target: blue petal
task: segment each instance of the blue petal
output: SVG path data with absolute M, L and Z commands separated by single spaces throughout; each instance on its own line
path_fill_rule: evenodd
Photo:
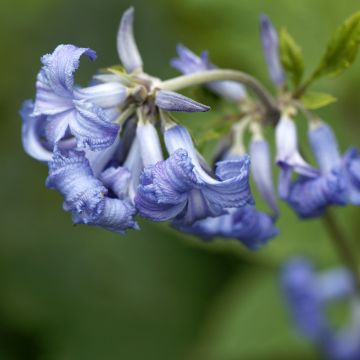
M 122 234 L 128 229 L 133 229 L 138 230 L 139 228 L 138 224 L 134 220 L 134 216 L 136 213 L 134 206 L 130 202 L 126 200 L 122 200 L 111 198 L 104 198 L 104 206 L 103 210 L 100 215 L 96 217 L 91 219 L 85 218 L 76 214 L 73 215 L 74 222 L 79 224 L 81 223 L 93 226 L 98 226 L 108 230 Z
M 314 340 L 318 340 L 331 333 L 328 322 L 323 311 L 322 304 L 317 295 L 317 284 L 313 268 L 310 263 L 303 259 L 296 259 L 288 263 L 284 268 L 282 274 L 282 284 L 285 296 L 292 314 L 299 330 L 306 336 Z
M 66 96 L 69 92 L 73 90 L 74 80 L 73 73 L 78 69 L 81 55 L 86 55 L 91 60 L 96 60 L 96 54 L 91 48 L 80 48 L 70 44 L 68 45 L 59 45 L 52 54 L 48 54 L 42 57 L 43 69 L 50 85 L 56 94 Z
M 90 220 L 97 217 L 102 213 L 104 206 L 103 199 L 107 193 L 107 189 L 103 185 L 100 180 L 94 177 L 84 152 L 69 150 L 71 151 L 55 152 L 53 159 L 49 164 L 49 175 L 46 182 L 47 187 L 57 189 L 64 197 L 64 208 L 69 211 L 79 214 L 85 219 Z
M 351 147 L 346 153 L 342 161 L 343 165 L 344 177 L 347 183 L 348 201 L 352 204 L 356 205 L 360 205 L 360 155 L 357 149 Z
M 199 236 L 206 240 L 215 237 L 220 237 L 238 239 L 251 250 L 257 250 L 268 242 L 272 238 L 278 235 L 278 231 L 273 224 L 273 220 L 269 215 L 257 211 L 253 206 L 246 206 L 236 209 L 229 209 L 227 214 L 216 217 L 208 218 L 195 222 L 192 226 L 188 226 L 181 221 L 176 221 L 173 223 L 175 227 L 182 231 Z
M 272 164 L 270 155 L 270 151 L 268 143 L 264 140 L 253 140 L 250 145 L 251 168 L 253 177 L 258 190 L 265 201 L 273 211 L 274 216 L 277 216 L 279 212 L 273 181 L 272 174 Z
M 119 189 L 120 183 L 108 172 L 102 174 L 105 182 L 114 193 L 121 193 L 122 199 L 108 197 L 108 190 L 98 178 L 94 177 L 87 159 L 84 152 L 71 150 L 69 151 L 56 151 L 53 160 L 49 164 L 49 175 L 46 183 L 48 187 L 57 189 L 64 197 L 64 209 L 72 213 L 74 222 L 98 226 L 121 233 L 128 228 L 132 228 L 136 229 L 137 225 L 133 218 L 136 212 L 134 207 L 128 200 L 123 199 L 126 189 Z M 123 180 L 121 185 L 126 186 L 127 182 Z
M 129 9 L 125 11 L 121 19 L 121 20 L 117 36 L 117 48 L 120 59 L 122 63 L 126 70 L 130 73 L 136 70 L 141 70 L 143 65 L 142 60 L 135 41 L 133 31 L 134 12 L 134 8 L 130 7 Z
M 79 148 L 88 147 L 92 150 L 101 150 L 113 144 L 119 132 L 119 125 L 109 122 L 103 110 L 99 107 L 93 104 L 81 101 L 74 101 L 74 105 L 76 106 L 76 116 L 69 119 L 69 125 L 71 133 L 77 138 Z
M 155 103 L 157 106 L 163 110 L 173 112 L 202 112 L 209 111 L 210 107 L 202 104 L 176 92 L 163 90 L 159 90 L 156 94 Z
M 136 131 L 136 135 L 140 148 L 141 156 L 144 166 L 152 165 L 158 162 L 163 160 L 162 150 L 158 134 L 154 125 L 148 121 L 145 123 L 139 121 Z
M 45 118 L 42 116 L 31 116 L 34 106 L 32 100 L 28 100 L 23 103 L 20 113 L 22 120 L 22 142 L 24 149 L 28 155 L 38 160 L 46 162 L 50 161 L 52 157 L 52 152 L 47 149 L 42 141 L 41 136 L 43 135 Z
M 184 46 L 180 44 L 176 46 L 179 58 L 172 59 L 171 64 L 174 68 L 178 70 L 184 74 L 189 74 L 207 70 L 216 69 L 217 67 L 210 63 L 206 52 L 203 52 L 200 58 Z M 231 81 L 217 81 L 215 82 L 210 82 L 205 86 L 209 89 L 220 96 L 225 98 L 231 101 L 238 101 L 246 96 L 246 92 L 244 87 L 239 83 Z
M 340 154 L 335 136 L 332 130 L 329 126 L 324 123 L 320 123 L 312 127 L 309 132 L 309 141 L 313 151 L 318 164 L 321 170 L 324 174 L 329 172 L 340 164 L 341 160 Z
M 131 174 L 127 168 L 123 167 L 109 167 L 104 171 L 100 174 L 99 178 L 107 188 L 112 190 L 119 199 L 123 199 L 127 197 L 127 192 L 129 184 L 131 178 Z
M 260 20 L 260 30 L 263 50 L 268 68 L 269 75 L 274 84 L 278 85 L 282 85 L 284 83 L 285 77 L 283 69 L 280 60 L 278 37 L 277 33 L 270 20 L 266 15 L 261 15 Z
M 347 202 L 347 198 L 346 183 L 341 171 L 335 171 L 335 170 L 328 174 L 314 179 L 312 178 L 301 177 L 291 185 L 289 194 L 287 200 L 290 206 L 297 212 L 300 217 L 305 218 L 317 217 L 322 215 L 328 206 L 333 205 L 345 205 Z
M 191 223 L 196 220 L 211 216 L 216 216 L 224 213 L 224 209 L 228 207 L 242 206 L 253 201 L 248 182 L 249 159 L 245 158 L 241 161 L 233 162 L 229 161 L 219 163 L 216 173 L 217 179 L 213 178 L 208 175 L 203 176 L 203 171 L 199 172 L 186 151 L 182 149 L 178 149 L 166 160 L 145 169 L 140 179 L 140 184 L 135 201 L 137 207 L 141 215 L 156 221 L 169 220 L 176 216 L 182 219 L 187 223 Z

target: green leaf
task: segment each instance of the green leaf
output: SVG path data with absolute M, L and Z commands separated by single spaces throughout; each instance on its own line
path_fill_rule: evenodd
M 332 76 L 334 77 L 339 75 L 353 63 L 357 54 L 360 42 L 360 12 L 357 12 L 348 18 L 336 31 L 333 35 L 330 41 L 319 65 L 310 78 L 309 83 L 323 76 Z
M 299 85 L 303 75 L 304 67 L 304 61 L 301 47 L 299 46 L 284 27 L 280 32 L 280 56 L 282 64 L 286 72 L 289 76 L 295 87 Z
M 333 96 L 331 94 L 319 92 L 309 92 L 304 95 L 300 99 L 306 108 L 311 109 L 316 109 L 327 106 L 328 105 L 332 103 L 337 101 L 337 99 Z

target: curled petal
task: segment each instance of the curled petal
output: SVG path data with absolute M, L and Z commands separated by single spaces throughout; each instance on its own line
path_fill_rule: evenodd
M 217 216 L 224 213 L 224 209 L 228 207 L 242 206 L 253 201 L 248 182 L 248 175 L 249 161 L 247 157 L 241 161 L 220 163 L 216 174 L 217 178 L 212 178 L 208 175 L 204 178 L 201 171 L 197 172 L 197 167 L 192 162 L 186 150 L 178 149 L 166 160 L 145 169 L 140 179 L 140 184 L 135 201 L 140 214 L 156 221 L 169 220 L 176 216 L 188 224 L 192 223 L 196 220 L 211 216 Z M 161 210 L 165 212 L 160 216 L 158 215 Z M 206 182 L 209 177 L 212 182 Z
M 32 100 L 28 100 L 23 103 L 20 113 L 22 120 L 22 142 L 24 149 L 28 155 L 38 160 L 46 162 L 50 161 L 52 157 L 52 152 L 45 147 L 41 137 L 44 130 L 44 126 L 45 118 L 42 116 L 31 116 L 34 106 Z
M 228 213 L 217 217 L 207 218 L 196 222 L 191 226 L 187 226 L 178 221 L 174 221 L 174 226 L 182 231 L 196 235 L 206 240 L 216 237 L 221 237 L 240 240 L 247 247 L 252 250 L 256 250 L 263 246 L 272 238 L 278 235 L 278 231 L 273 224 L 273 219 L 268 215 L 258 211 L 252 206 L 246 206 L 236 209 L 227 209 Z
M 279 55 L 279 48 L 278 37 L 277 33 L 270 20 L 266 15 L 260 15 L 260 31 L 263 49 L 270 77 L 274 84 L 278 85 L 282 85 L 284 83 L 285 77 L 283 69 L 281 63 Z
M 117 36 L 117 48 L 120 59 L 122 63 L 126 70 L 130 73 L 136 70 L 141 70 L 143 65 L 142 60 L 135 41 L 133 31 L 134 12 L 134 8 L 130 7 L 122 16 Z
M 322 173 L 325 174 L 329 172 L 340 164 L 341 160 L 340 154 L 335 136 L 331 128 L 326 124 L 321 122 L 320 124 L 317 124 L 310 129 L 309 134 L 309 141 L 318 164 L 320 168 Z
M 128 93 L 127 88 L 121 84 L 117 82 L 111 82 L 83 88 L 79 88 L 75 90 L 75 100 L 85 100 L 99 106 L 104 109 L 108 108 L 117 107 L 121 105 L 127 97 Z
M 76 108 L 76 116 L 71 118 L 69 122 L 70 131 L 77 139 L 79 148 L 88 147 L 92 150 L 101 150 L 113 144 L 119 131 L 119 125 L 109 122 L 103 110 L 99 107 L 93 104 L 81 101 L 74 101 Z
M 53 159 L 49 164 L 49 175 L 46 182 L 47 187 L 57 189 L 64 197 L 64 208 L 69 211 L 79 214 L 87 221 L 91 221 L 93 218 L 97 218 L 102 213 L 104 206 L 103 200 L 108 191 L 103 185 L 100 180 L 94 177 L 84 152 L 71 150 L 62 152 L 55 151 Z
M 215 69 L 218 68 L 209 61 L 207 52 L 203 52 L 200 57 L 196 55 L 186 47 L 178 43 L 177 48 L 177 52 L 179 57 L 171 60 L 171 65 L 176 69 L 184 74 L 189 74 L 207 70 Z M 218 81 L 214 82 L 210 82 L 205 86 L 218 95 L 227 99 L 231 101 L 238 101 L 246 96 L 246 92 L 244 87 L 239 83 L 231 81 Z
M 272 210 L 275 216 L 277 216 L 279 211 L 276 198 L 272 175 L 271 166 L 271 162 L 270 151 L 268 143 L 264 140 L 253 140 L 250 145 L 250 156 L 252 160 L 251 164 L 251 168 L 253 175 L 254 180 L 259 192 L 263 198 Z
M 311 178 L 301 177 L 291 185 L 289 194 L 287 200 L 289 204 L 297 213 L 300 217 L 305 218 L 317 217 L 322 215 L 328 206 L 333 205 L 345 205 L 347 201 L 346 183 L 341 172 L 335 170 L 325 176 L 320 176 L 317 178 Z
M 42 75 L 51 89 L 56 95 L 64 97 L 71 97 L 74 84 L 74 78 L 73 74 L 79 66 L 80 56 L 85 55 L 92 60 L 96 60 L 96 53 L 92 50 L 88 48 L 79 48 L 73 45 L 59 45 L 52 54 L 44 55 L 41 60 L 43 64 Z
M 131 203 L 126 200 L 121 200 L 113 198 L 104 198 L 104 206 L 103 210 L 100 215 L 94 218 L 90 219 L 82 217 L 77 214 L 73 215 L 73 219 L 75 223 L 83 223 L 88 225 L 97 226 L 104 228 L 110 231 L 116 232 L 122 234 L 128 229 L 133 229 L 138 230 L 139 228 L 138 224 L 134 220 L 134 216 L 136 213 L 135 209 Z
M 156 95 L 155 102 L 157 106 L 163 110 L 173 112 L 202 112 L 209 111 L 210 107 L 202 104 L 176 92 L 163 90 L 159 90 Z

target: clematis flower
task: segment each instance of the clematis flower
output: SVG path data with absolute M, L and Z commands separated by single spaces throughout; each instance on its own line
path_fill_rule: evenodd
M 263 50 L 267 65 L 270 78 L 274 84 L 279 86 L 283 85 L 285 79 L 285 75 L 281 63 L 279 55 L 279 43 L 277 31 L 276 31 L 269 18 L 265 15 L 260 15 L 260 33 L 262 42 Z
M 216 69 L 217 67 L 210 62 L 207 51 L 203 51 L 199 57 L 183 45 L 179 44 L 177 46 L 177 52 L 179 57 L 171 60 L 171 65 L 176 69 L 184 74 L 189 74 L 198 72 L 208 70 Z M 215 81 L 215 82 L 206 83 L 206 87 L 218 95 L 227 99 L 233 101 L 237 102 L 246 97 L 246 91 L 244 87 L 240 83 L 231 81 Z
M 279 182 L 278 189 L 280 198 L 285 199 L 288 197 L 291 181 L 293 171 L 299 174 L 309 177 L 314 177 L 318 176 L 319 172 L 308 164 L 299 153 L 298 147 L 296 127 L 293 120 L 287 115 L 283 113 L 276 127 L 275 133 L 277 152 L 276 161 L 280 169 Z
M 233 208 L 227 209 L 227 213 L 216 217 L 209 217 L 205 219 L 197 221 L 190 226 L 174 221 L 173 225 L 180 231 L 198 236 L 206 240 L 210 240 L 215 237 L 220 237 L 232 239 L 237 239 L 251 250 L 257 250 L 267 243 L 270 239 L 278 235 L 279 231 L 274 225 L 273 220 L 269 215 L 263 212 L 257 211 L 255 206 L 247 205 L 239 208 Z
M 66 151 L 55 151 L 53 159 L 49 164 L 49 175 L 46 182 L 47 187 L 58 190 L 64 197 L 64 209 L 72 213 L 74 222 L 103 227 L 103 228 L 120 233 L 129 228 L 136 229 L 139 228 L 133 218 L 136 212 L 135 208 L 128 199 L 126 195 L 130 177 L 129 171 L 125 167 L 109 168 L 102 173 L 99 178 L 95 177 L 92 171 L 83 151 L 73 150 Z
M 204 218 L 223 214 L 225 208 L 234 207 L 240 207 L 253 202 L 248 181 L 248 174 L 250 162 L 247 156 L 239 161 L 225 161 L 218 163 L 214 176 L 207 173 L 201 165 L 195 148 L 188 132 L 185 128 L 179 125 L 171 124 L 164 131 L 165 144 L 169 154 L 169 158 L 146 167 L 141 175 L 139 189 L 134 201 L 141 215 L 155 221 L 164 221 L 174 219 L 187 225 Z
M 304 336 L 309 338 L 320 350 L 326 358 L 336 360 L 357 360 L 360 356 L 360 303 L 355 294 L 355 287 L 352 275 L 346 270 L 342 268 L 337 268 L 316 274 L 312 265 L 305 259 L 299 258 L 291 261 L 284 267 L 282 275 L 282 284 L 285 296 L 289 309 L 300 332 Z M 342 329 L 334 329 L 329 318 L 325 307 L 333 301 L 350 300 L 351 312 L 350 323 Z
M 330 127 L 321 121 L 311 125 L 309 133 L 309 141 L 314 154 L 320 169 L 319 175 L 315 178 L 301 177 L 291 185 L 291 189 L 287 201 L 302 218 L 321 216 L 328 206 L 333 205 L 345 205 L 349 203 L 360 205 L 360 156 L 356 149 L 352 148 L 347 151 L 343 157 L 341 157 L 336 139 Z
M 111 122 L 102 106 L 106 108 L 117 107 L 124 101 L 127 95 L 126 88 L 117 82 L 96 85 L 88 88 L 82 89 L 75 87 L 73 73 L 78 68 L 81 55 L 85 55 L 93 61 L 96 57 L 95 52 L 88 48 L 81 48 L 71 45 L 59 45 L 52 54 L 48 54 L 42 57 L 43 66 L 37 78 L 36 89 L 37 87 L 33 116 L 46 116 L 47 124 L 45 128 L 46 137 L 50 143 L 54 145 L 71 133 L 77 140 L 79 149 L 87 147 L 93 150 L 100 150 L 112 145 L 118 133 L 119 126 Z

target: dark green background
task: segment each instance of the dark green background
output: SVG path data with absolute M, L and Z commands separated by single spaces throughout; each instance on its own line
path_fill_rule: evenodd
M 283 205 L 279 226 L 282 234 L 265 249 L 253 256 L 238 243 L 217 241 L 211 244 L 203 244 L 197 239 L 180 235 L 166 226 L 141 222 L 142 232 L 130 232 L 123 237 L 98 229 L 72 225 L 69 214 L 62 211 L 60 195 L 45 188 L 46 167 L 26 156 L 21 147 L 18 110 L 23 100 L 34 96 L 34 81 L 40 66 L 39 56 L 51 51 L 60 43 L 70 43 L 95 49 L 99 55 L 95 65 L 83 60 L 77 79 L 84 84 L 96 68 L 118 63 L 115 37 L 121 14 L 131 3 L 136 9 L 135 30 L 147 72 L 164 79 L 177 74 L 167 63 L 175 53 L 175 44 L 181 41 L 197 52 L 208 48 L 214 62 L 223 67 L 239 68 L 257 76 L 269 86 L 258 37 L 258 14 L 266 12 L 278 27 L 284 25 L 303 46 L 308 67 L 314 67 L 329 36 L 338 24 L 359 7 L 358 1 L 304 0 L 300 1 L 200 0 L 137 0 L 132 2 L 117 0 L 62 0 L 1 0 L 0 7 L 1 76 L 0 81 L 0 180 L 0 359 L 85 360 L 100 359 L 225 359 L 317 359 L 315 352 L 291 327 L 279 293 L 278 270 L 284 260 L 297 253 L 310 254 L 319 266 L 327 266 L 338 262 L 320 221 L 301 222 Z M 360 85 L 360 60 L 340 79 L 322 81 L 314 89 L 329 91 L 339 98 L 339 102 L 320 112 L 337 130 L 342 150 L 350 144 L 359 145 Z M 334 211 L 341 225 L 359 251 L 359 209 L 350 207 Z M 211 114 L 192 116 L 184 120 L 192 126 L 209 121 L 215 116 Z

